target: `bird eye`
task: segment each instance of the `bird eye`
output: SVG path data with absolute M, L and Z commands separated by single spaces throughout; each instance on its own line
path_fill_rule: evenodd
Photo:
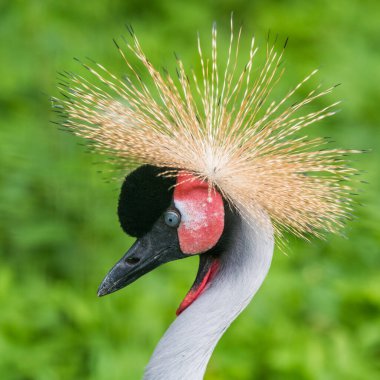
M 178 227 L 179 224 L 181 219 L 179 212 L 175 210 L 172 209 L 165 212 L 164 217 L 165 223 L 170 227 Z

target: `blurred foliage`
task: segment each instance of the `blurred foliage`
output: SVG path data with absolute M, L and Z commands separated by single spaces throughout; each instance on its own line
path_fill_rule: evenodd
M 287 256 L 277 251 L 269 276 L 254 301 L 226 333 L 217 348 L 208 368 L 206 379 L 380 379 L 380 222 L 380 153 L 379 105 L 380 101 L 380 6 L 377 0 L 253 1 L 246 0 L 192 1 L 156 0 L 63 1 L 14 0 L 0 3 L 0 75 L 1 79 L 0 104 L 0 214 L 0 378 L 9 380 L 100 379 L 139 379 L 156 343 L 174 317 L 174 311 L 192 282 L 197 266 L 196 258 L 166 265 L 124 290 L 103 299 L 96 298 L 97 286 L 106 272 L 132 243 L 121 231 L 115 215 L 119 184 L 105 181 L 106 175 L 97 172 L 106 168 L 96 162 L 98 157 L 87 154 L 75 137 L 59 131 L 48 122 L 55 117 L 50 110 L 49 95 L 56 94 L 57 70 L 82 70 L 71 58 L 90 56 L 122 76 L 125 69 L 111 39 L 125 33 L 124 22 L 132 23 L 145 50 L 155 64 L 173 66 L 172 51 L 178 52 L 189 67 L 196 58 L 196 32 L 200 32 L 203 42 L 209 38 L 212 21 L 217 20 L 222 38 L 228 34 L 231 10 L 237 23 L 243 22 L 245 39 L 252 32 L 264 44 L 268 30 L 290 40 L 286 56 L 288 70 L 280 87 L 286 90 L 317 66 L 322 68 L 319 78 L 326 85 L 344 83 L 322 105 L 343 98 L 340 114 L 310 129 L 310 133 L 332 136 L 338 147 L 372 149 L 370 153 L 355 158 L 355 166 L 365 171 L 362 177 L 369 185 L 360 184 L 356 217 L 347 227 L 346 238 L 329 236 L 327 240 L 308 243 L 291 239 Z

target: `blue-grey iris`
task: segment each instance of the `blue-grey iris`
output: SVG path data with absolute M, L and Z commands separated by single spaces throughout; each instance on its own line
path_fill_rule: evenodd
M 169 226 L 174 228 L 179 226 L 181 218 L 180 213 L 176 210 L 172 209 L 165 211 L 164 217 L 165 223 Z

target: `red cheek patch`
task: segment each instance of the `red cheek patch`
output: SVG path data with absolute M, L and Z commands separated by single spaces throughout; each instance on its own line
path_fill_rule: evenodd
M 178 232 L 180 247 L 183 253 L 188 254 L 197 254 L 205 252 L 215 246 L 222 234 L 224 227 L 224 209 L 223 200 L 220 194 L 215 190 L 209 190 L 208 184 L 200 180 L 188 173 L 179 173 L 177 180 L 177 184 L 174 190 L 174 204 L 181 214 L 181 222 L 178 228 Z

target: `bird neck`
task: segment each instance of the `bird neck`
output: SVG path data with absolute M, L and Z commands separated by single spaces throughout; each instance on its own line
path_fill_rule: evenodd
M 218 271 L 204 292 L 184 311 L 179 315 L 166 332 L 157 346 L 146 368 L 144 376 L 144 380 L 202 380 L 206 370 L 207 364 L 217 343 L 225 331 L 248 304 L 263 282 L 269 269 L 273 252 L 273 232 L 271 227 L 263 227 L 262 223 L 248 222 L 241 217 L 235 216 L 231 230 L 223 251 L 220 255 L 220 263 Z

